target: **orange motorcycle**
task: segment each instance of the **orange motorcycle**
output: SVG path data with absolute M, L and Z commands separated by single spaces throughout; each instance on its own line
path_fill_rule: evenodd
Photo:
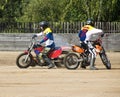
M 72 52 L 67 54 L 64 60 L 64 64 L 67 69 L 77 69 L 80 64 L 82 66 L 80 67 L 87 68 L 85 67 L 90 65 L 91 55 L 87 49 L 83 49 L 85 48 L 81 45 L 80 46 L 78 45 L 73 45 L 72 48 Z M 95 49 L 97 54 L 99 55 L 101 59 L 103 64 L 105 65 L 106 69 L 111 69 L 111 64 L 106 54 L 104 47 L 102 46 L 102 42 L 100 38 L 94 41 L 91 41 L 93 46 L 94 46 Z

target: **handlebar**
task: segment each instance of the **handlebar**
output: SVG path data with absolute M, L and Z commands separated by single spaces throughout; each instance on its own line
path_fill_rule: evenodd
M 32 43 L 37 47 L 44 47 L 44 45 L 40 44 L 38 40 L 37 42 L 37 37 L 32 38 L 34 37 L 31 38 L 31 43 Z

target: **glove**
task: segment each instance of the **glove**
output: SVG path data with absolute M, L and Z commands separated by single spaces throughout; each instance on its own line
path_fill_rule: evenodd
M 37 35 L 33 35 L 32 38 L 33 40 L 36 36 L 37 38 Z
M 41 46 L 41 44 L 39 43 L 35 44 L 34 44 L 33 48 L 36 48 Z
M 41 45 L 41 43 L 37 43 L 37 46 L 40 47 Z

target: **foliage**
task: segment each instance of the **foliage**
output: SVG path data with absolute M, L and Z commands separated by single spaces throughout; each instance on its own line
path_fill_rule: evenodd
M 22 3 L 23 5 L 23 0 L 0 0 L 0 10 L 1 16 L 0 17 L 0 21 L 4 21 L 11 22 L 17 21 L 17 19 L 23 15 L 22 9 L 23 9 Z
M 86 21 L 86 19 L 91 18 L 92 18 L 96 21 L 120 21 L 120 9 L 119 4 L 120 6 L 120 0 L 0 0 L 0 21 L 12 22 L 16 21 L 17 22 L 38 22 L 44 20 L 57 22 L 62 21 L 62 22 L 67 21 L 67 22 L 80 21 Z

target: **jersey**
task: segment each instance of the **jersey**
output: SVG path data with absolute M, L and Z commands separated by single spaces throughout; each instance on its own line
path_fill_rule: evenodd
M 97 34 L 102 34 L 104 32 L 100 29 L 97 29 L 90 25 L 85 25 L 85 27 L 84 25 L 80 31 L 79 31 L 78 35 L 80 39 L 80 41 L 85 41 L 83 42 L 89 41 L 90 41 L 90 40 L 92 36 L 92 35 Z
M 44 42 L 45 42 L 45 45 L 46 47 L 55 48 L 55 46 L 53 34 L 51 29 L 50 28 L 46 28 L 44 31 L 38 34 L 37 35 L 37 36 L 44 35 L 44 37 L 40 42 L 40 44 Z
M 90 25 L 87 25 L 83 26 L 81 30 L 85 31 L 89 31 L 94 29 L 94 27 Z

